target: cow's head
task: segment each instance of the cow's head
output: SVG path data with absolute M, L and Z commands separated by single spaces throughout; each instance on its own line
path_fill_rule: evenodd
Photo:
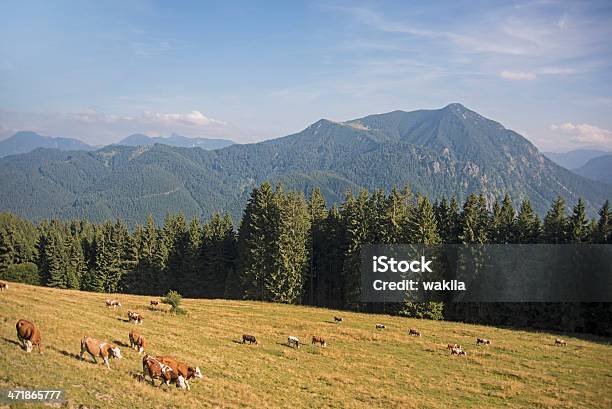
M 111 347 L 109 351 L 110 351 L 114 358 L 121 359 L 122 357 L 121 352 L 119 348 L 120 347 Z
M 196 378 L 202 378 L 203 376 L 199 367 L 189 367 L 188 369 L 191 374 L 192 372 L 192 376 Z

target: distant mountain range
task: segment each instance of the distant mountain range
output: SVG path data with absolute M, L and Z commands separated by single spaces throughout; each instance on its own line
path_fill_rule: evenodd
M 68 138 L 43 136 L 31 131 L 21 131 L 8 138 L 0 141 L 0 157 L 11 155 L 26 153 L 38 148 L 52 148 L 62 150 L 95 150 L 96 148 L 76 139 Z
M 87 144 L 77 139 L 57 137 L 43 136 L 31 131 L 21 131 L 8 138 L 0 141 L 0 157 L 17 154 L 27 153 L 38 148 L 49 148 L 58 149 L 63 151 L 82 150 L 95 150 L 99 148 Z M 175 134 L 168 137 L 152 137 L 142 134 L 133 134 L 116 143 L 119 145 L 134 146 L 140 146 L 153 145 L 157 143 L 171 146 L 182 147 L 199 147 L 207 150 L 218 149 L 232 145 L 234 142 L 226 139 L 200 138 L 192 138 Z
M 168 137 L 152 137 L 142 134 L 133 134 L 116 143 L 119 145 L 132 146 L 140 146 L 153 145 L 157 143 L 178 147 L 199 147 L 208 150 L 223 148 L 234 144 L 232 140 L 222 139 L 198 138 L 192 138 L 175 134 Z
M 603 155 L 611 154 L 611 152 L 600 149 L 579 149 L 563 153 L 547 152 L 543 152 L 543 154 L 556 163 L 568 169 L 576 169 L 581 167 L 586 164 L 590 160 Z
M 586 200 L 589 213 L 593 215 L 612 194 L 612 187 L 579 176 L 549 160 L 521 135 L 458 104 L 452 104 L 438 110 L 398 111 L 368 116 L 345 122 L 335 122 L 322 119 L 296 134 L 255 144 L 234 145 L 216 150 L 189 149 L 157 144 L 133 147 L 113 145 L 91 152 L 80 151 L 64 152 L 54 149 L 38 149 L 26 154 L 0 159 L 0 208 L 34 219 L 57 217 L 64 219 L 76 217 L 99 221 L 119 217 L 132 223 L 144 221 L 149 213 L 161 221 L 167 212 L 183 212 L 186 217 L 207 216 L 216 211 L 228 211 L 238 218 L 253 187 L 265 180 L 284 183 L 287 188 L 308 192 L 318 185 L 330 203 L 340 201 L 348 188 L 354 190 L 399 187 L 407 185 L 434 198 L 457 196 L 461 201 L 471 192 L 483 192 L 490 201 L 508 192 L 516 200 L 529 197 L 537 211 L 542 215 L 558 195 L 563 196 L 571 206 L 581 197 Z
M 606 183 L 612 185 L 612 154 L 597 157 L 590 160 L 580 168 L 574 170 L 574 172 L 589 179 Z

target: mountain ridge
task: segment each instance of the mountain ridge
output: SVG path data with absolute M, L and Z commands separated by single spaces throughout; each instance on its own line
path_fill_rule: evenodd
M 611 196 L 609 187 L 576 175 L 554 163 L 540 153 L 534 145 L 517 133 L 458 104 L 453 104 L 438 110 L 401 111 L 367 116 L 344 122 L 319 120 L 296 134 L 252 144 L 239 144 L 209 151 L 160 145 L 131 147 L 111 145 L 93 152 L 66 152 L 38 150 L 28 154 L 0 160 L 0 177 L 8 181 L 0 190 L 0 208 L 34 219 L 53 217 L 86 217 L 95 220 L 120 217 L 131 222 L 142 222 L 150 212 L 156 220 L 162 220 L 166 213 L 182 211 L 188 217 L 209 215 L 214 212 L 228 211 L 238 218 L 253 187 L 266 179 L 306 193 L 316 187 L 322 188 L 329 203 L 341 201 L 347 189 L 389 189 L 406 185 L 435 199 L 456 195 L 461 201 L 470 193 L 483 193 L 491 201 L 507 192 L 511 194 L 517 207 L 520 199 L 529 198 L 538 213 L 543 214 L 558 195 L 563 196 L 572 205 L 580 196 L 586 200 L 589 213 L 594 214 L 605 200 Z
M 49 148 L 54 148 L 65 151 L 70 150 L 94 150 L 97 148 L 87 144 L 77 139 L 71 138 L 44 136 L 32 131 L 18 131 L 13 135 L 0 141 L 0 157 L 26 153 L 40 147 Z

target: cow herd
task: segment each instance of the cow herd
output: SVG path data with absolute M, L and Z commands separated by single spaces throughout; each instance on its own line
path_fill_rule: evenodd
M 145 354 L 142 361 L 143 373 L 141 379 L 146 380 L 147 376 L 151 379 L 151 383 L 155 385 L 154 379 L 162 379 L 161 385 L 169 385 L 174 382 L 177 387 L 190 390 L 189 380 L 203 377 L 199 367 L 190 366 L 169 356 L 153 356 Z M 101 358 L 105 366 L 110 369 L 110 363 L 111 358 L 122 359 L 122 354 L 120 348 L 112 343 L 86 336 L 81 339 L 79 359 L 83 360 L 86 353 L 90 356 L 93 362 L 98 363 L 97 359 Z M 31 352 L 34 346 L 38 347 L 39 352 L 43 353 L 41 332 L 35 324 L 25 319 L 19 319 L 16 324 L 17 335 L 21 347 L 27 352 Z M 139 355 L 144 353 L 147 343 L 146 338 L 133 328 L 128 335 L 130 347 L 138 351 Z M 143 318 L 141 314 L 128 310 L 128 322 L 136 324 L 143 324 Z M 122 304 L 117 300 L 106 299 L 105 304 L 107 308 L 121 308 Z M 157 306 L 159 301 L 151 301 L 151 306 Z M 7 289 L 9 285 L 4 285 L 0 288 Z M 254 336 L 252 340 L 256 343 Z
M 198 366 L 190 366 L 169 356 L 154 356 L 146 354 L 147 339 L 134 328 L 128 334 L 130 348 L 135 349 L 139 354 L 144 354 L 142 361 L 142 381 L 149 377 L 153 386 L 157 378 L 161 381 L 160 385 L 169 385 L 173 383 L 178 387 L 189 390 L 189 380 L 196 378 L 202 378 L 202 374 Z M 97 363 L 97 358 L 101 358 L 105 366 L 110 369 L 110 358 L 121 359 L 122 355 L 119 347 L 111 343 L 86 336 L 80 340 L 80 350 L 79 359 L 83 360 L 85 353 L 89 354 L 94 363 Z M 21 348 L 30 353 L 36 346 L 41 354 L 43 351 L 41 333 L 38 327 L 28 320 L 21 319 L 16 322 L 17 335 Z M 466 352 L 458 343 L 450 343 L 445 347 L 451 351 L 450 355 L 467 356 Z M 128 310 L 128 322 L 136 324 L 143 324 L 143 318 L 141 314 Z M 298 349 L 301 343 L 298 337 L 291 335 L 287 337 L 287 346 Z M 258 340 L 254 335 L 242 334 L 242 344 L 250 343 L 258 346 Z M 326 341 L 322 336 L 312 335 L 311 345 L 328 346 Z M 104 301 L 107 308 L 121 308 L 122 304 L 117 299 L 108 299 Z M 414 328 L 409 328 L 408 336 L 422 337 L 422 332 Z M 491 340 L 478 337 L 475 345 L 491 345 Z M 555 346 L 567 346 L 567 341 L 557 338 L 554 343 Z M 383 323 L 376 323 L 375 329 L 381 331 L 387 328 Z M 342 317 L 334 316 L 334 322 L 338 324 L 345 321 Z M 0 290 L 8 290 L 8 284 L 0 282 Z M 160 302 L 151 300 L 150 305 L 156 307 Z

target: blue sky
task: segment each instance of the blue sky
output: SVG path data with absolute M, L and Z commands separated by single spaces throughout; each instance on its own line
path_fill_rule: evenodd
M 49 135 L 75 137 L 94 144 L 106 144 L 135 132 L 166 136 L 173 132 L 191 136 L 229 137 L 239 142 L 250 142 L 295 133 L 321 118 L 343 121 L 370 114 L 402 109 L 438 108 L 456 101 L 523 134 L 543 150 L 560 150 L 597 145 L 612 149 L 612 1 L 573 2 L 543 1 L 358 2 L 326 1 L 233 2 L 141 1 L 4 1 L 0 7 L 0 139 L 25 128 Z

